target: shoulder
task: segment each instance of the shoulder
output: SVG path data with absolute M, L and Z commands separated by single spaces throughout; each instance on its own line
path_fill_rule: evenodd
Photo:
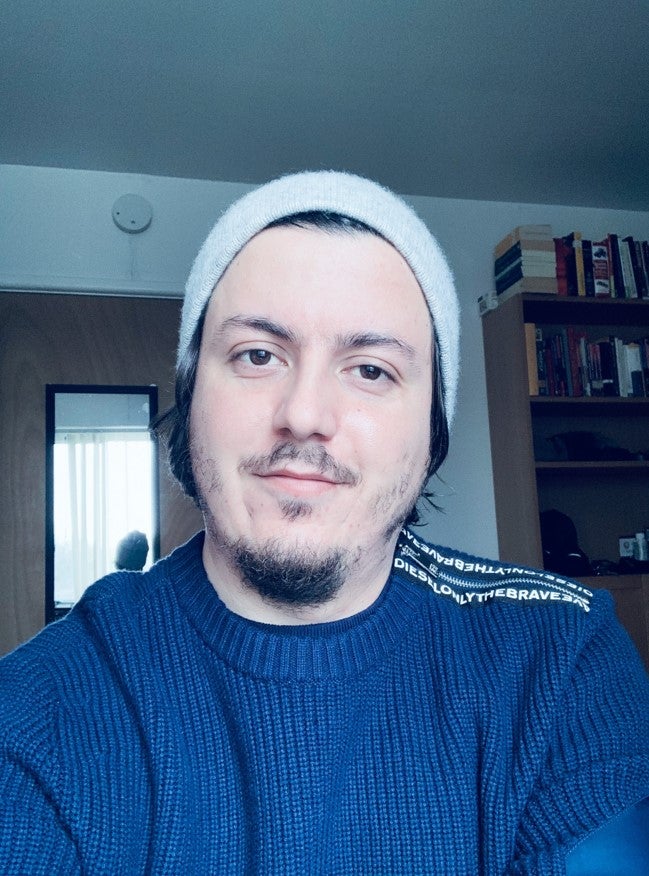
M 12 738 L 19 740 L 27 731 L 37 733 L 54 732 L 55 718 L 64 709 L 72 707 L 74 712 L 83 699 L 92 700 L 94 690 L 98 695 L 112 683 L 109 653 L 126 655 L 137 652 L 138 627 L 141 617 L 153 606 L 156 612 L 162 611 L 173 576 L 173 568 L 187 553 L 196 554 L 196 546 L 190 542 L 145 572 L 116 572 L 92 584 L 79 601 L 63 619 L 46 627 L 31 639 L 0 660 L 0 742 Z
M 405 528 L 400 537 L 394 559 L 394 570 L 429 588 L 436 596 L 450 600 L 459 606 L 484 607 L 494 604 L 515 604 L 522 607 L 570 605 L 580 613 L 588 614 L 598 610 L 598 603 L 610 603 L 610 598 L 600 591 L 594 591 L 577 581 L 546 571 L 470 555 L 450 548 L 434 545 Z

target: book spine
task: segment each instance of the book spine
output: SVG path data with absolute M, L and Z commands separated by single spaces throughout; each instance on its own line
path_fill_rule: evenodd
M 584 275 L 585 293 L 587 297 L 595 297 L 595 292 L 594 272 L 592 251 L 593 247 L 592 241 L 584 239 L 582 242 L 583 264 Z
M 578 343 L 579 366 L 581 374 L 581 382 L 584 395 L 588 396 L 592 395 L 591 378 L 591 370 L 589 358 L 589 347 L 586 335 L 583 332 L 579 334 Z
M 548 395 L 548 390 L 544 351 L 544 344 L 543 329 L 537 326 L 535 335 L 536 345 L 537 368 L 539 391 L 539 395 Z
M 529 242 L 531 249 L 536 244 L 545 244 L 552 239 L 552 230 L 550 225 L 523 225 L 518 226 L 498 243 L 494 249 L 494 257 L 498 258 L 518 242 Z
M 565 246 L 566 274 L 567 292 L 568 296 L 577 296 L 578 292 L 577 285 L 576 262 L 574 244 L 574 233 L 571 233 L 563 238 Z
M 558 295 L 564 297 L 568 295 L 566 256 L 566 248 L 563 238 L 554 238 L 555 252 L 555 269 L 557 281 L 557 291 Z
M 636 292 L 636 297 L 643 298 L 647 297 L 644 283 L 644 273 L 642 263 L 641 249 L 639 241 L 635 241 L 632 236 L 626 236 L 624 241 L 628 248 L 630 264 L 633 276 L 633 280 Z
M 640 245 L 640 249 L 642 253 L 642 265 L 644 272 L 647 290 L 647 297 L 649 297 L 649 241 L 643 240 Z
M 618 234 L 608 234 L 607 239 L 609 248 L 610 266 L 610 276 L 613 280 L 612 284 L 612 293 L 615 298 L 625 298 L 626 294 L 619 248 Z
M 521 259 L 521 248 L 520 241 L 518 241 L 509 249 L 503 254 L 495 259 L 494 264 L 494 274 L 496 277 L 512 265 Z
M 567 342 L 569 363 L 571 379 L 571 395 L 575 397 L 580 397 L 584 395 L 584 390 L 580 365 L 579 348 L 579 332 L 572 326 L 568 326 L 567 331 Z
M 649 337 L 645 337 L 640 341 L 641 355 L 641 360 L 644 379 L 645 395 L 649 396 Z
M 645 396 L 644 376 L 641 358 L 641 350 L 639 342 L 633 341 L 624 344 L 624 348 L 628 378 L 629 395 L 636 397 L 641 397 Z
M 567 358 L 564 354 L 563 339 L 561 334 L 557 333 L 551 337 L 552 355 L 555 377 L 555 395 L 563 397 L 569 395 L 568 386 Z
M 582 242 L 582 236 L 581 232 L 573 232 L 573 244 L 575 264 L 576 289 L 579 296 L 585 297 L 586 293 L 584 268 L 584 264 Z
M 591 395 L 596 396 L 603 396 L 603 385 L 601 365 L 601 358 L 599 344 L 598 342 L 589 342 L 588 347 L 589 371 L 589 377 L 591 388 Z
M 547 394 L 551 396 L 557 395 L 557 389 L 555 376 L 554 361 L 552 347 L 552 338 L 546 338 L 544 341 L 544 355 L 547 390 Z
M 620 258 L 622 269 L 623 280 L 625 291 L 625 297 L 630 298 L 637 298 L 638 295 L 633 268 L 630 246 L 628 237 L 619 241 Z
M 518 280 L 523 279 L 523 272 L 522 265 L 518 262 L 512 266 L 506 271 L 495 278 L 496 291 L 500 293 L 504 291 Z
M 620 338 L 612 336 L 610 339 L 615 359 L 615 368 L 617 376 L 617 394 L 621 397 L 627 397 L 631 395 L 630 380 L 627 365 L 626 355 L 623 341 Z
M 594 242 L 592 246 L 593 275 L 594 281 L 594 293 L 595 297 L 610 297 L 611 293 L 609 277 L 609 268 L 608 249 L 606 240 L 601 242 Z
M 635 241 L 634 244 L 636 257 L 636 261 L 638 268 L 638 276 L 640 284 L 641 294 L 639 293 L 640 297 L 645 298 L 649 298 L 649 279 L 645 270 L 642 249 L 642 241 Z
M 616 357 L 613 345 L 610 339 L 601 339 L 597 344 L 599 351 L 601 379 L 602 381 L 602 390 L 601 395 L 606 396 L 619 396 L 619 385 L 616 364 Z

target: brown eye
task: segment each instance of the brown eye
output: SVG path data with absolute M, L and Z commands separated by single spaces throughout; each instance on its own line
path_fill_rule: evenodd
M 359 369 L 360 374 L 364 379 L 374 381 L 378 380 L 385 372 L 380 368 L 374 365 L 367 364 L 365 365 L 361 365 Z
M 250 363 L 257 366 L 262 366 L 271 361 L 272 355 L 269 351 L 261 349 L 247 351 L 247 356 L 248 355 Z

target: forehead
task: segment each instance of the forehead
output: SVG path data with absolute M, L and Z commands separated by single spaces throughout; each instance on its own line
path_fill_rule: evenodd
M 384 239 L 369 232 L 281 226 L 266 229 L 252 238 L 233 260 L 217 284 L 209 304 L 207 318 L 213 322 L 227 319 L 238 313 L 255 313 L 279 319 L 300 331 L 320 333 L 375 330 L 409 335 L 409 341 L 424 352 L 431 349 L 431 319 L 423 293 L 410 267 L 398 251 Z

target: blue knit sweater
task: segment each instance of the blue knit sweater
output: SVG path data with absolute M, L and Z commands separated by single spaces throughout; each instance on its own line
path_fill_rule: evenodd
M 0 874 L 309 874 L 444 874 L 563 873 L 564 853 L 598 824 L 649 794 L 649 684 L 638 657 L 613 614 L 609 596 L 550 575 L 505 567 L 433 547 L 405 532 L 395 556 L 394 571 L 376 603 L 355 617 L 328 624 L 278 628 L 245 620 L 226 609 L 207 580 L 201 561 L 201 534 L 144 574 L 120 572 L 95 583 L 65 620 L 51 626 L 0 662 Z

